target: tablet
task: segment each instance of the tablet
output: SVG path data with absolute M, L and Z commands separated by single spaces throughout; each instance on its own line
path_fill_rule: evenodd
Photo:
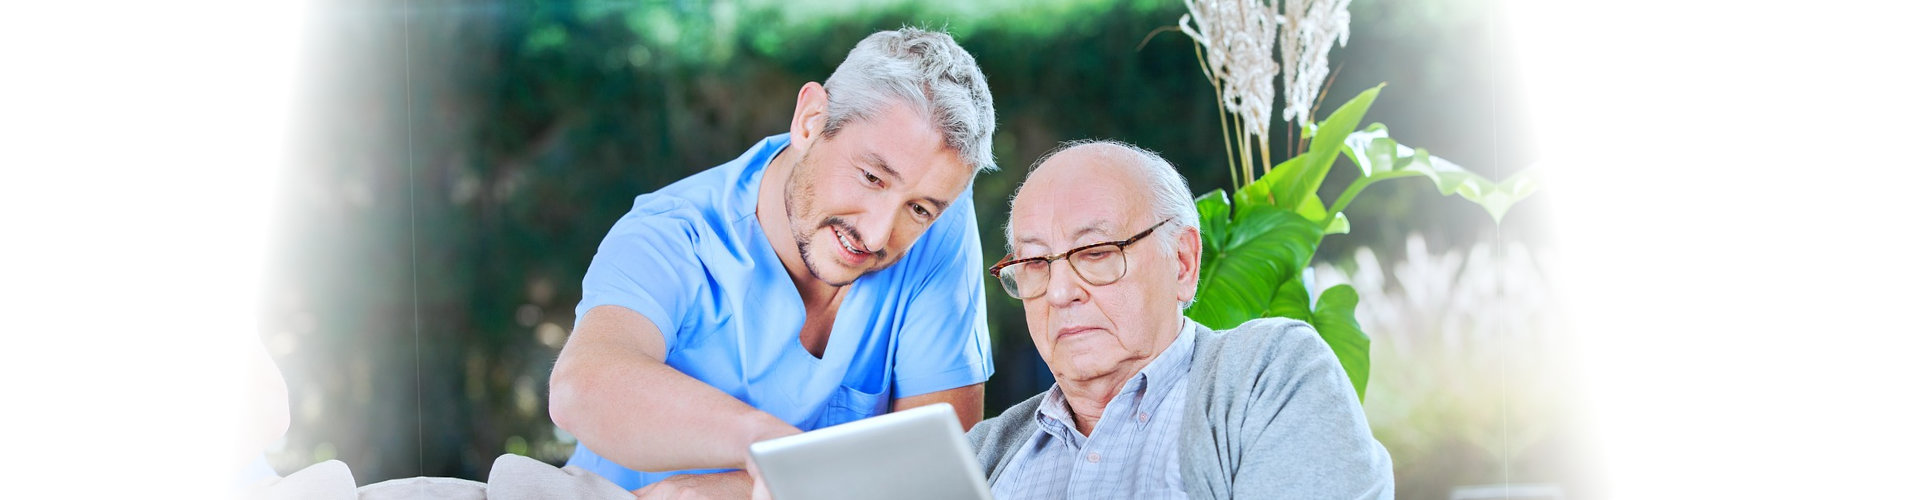
M 987 500 L 991 498 L 974 451 L 962 433 L 955 411 L 947 403 L 938 403 L 793 435 L 750 444 L 749 453 L 774 500 L 870 500 L 910 498 L 928 499 Z

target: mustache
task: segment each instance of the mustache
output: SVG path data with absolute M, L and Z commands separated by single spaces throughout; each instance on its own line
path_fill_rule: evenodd
M 849 238 L 855 241 L 864 247 L 868 246 L 859 231 L 841 218 L 836 216 L 827 216 L 817 227 L 817 229 L 833 227 L 838 229 Z M 876 259 L 883 260 L 887 257 L 887 251 L 883 248 L 870 248 L 866 248 Z

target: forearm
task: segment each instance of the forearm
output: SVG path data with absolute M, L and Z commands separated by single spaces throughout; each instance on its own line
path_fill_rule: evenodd
M 798 429 L 703 382 L 686 375 L 636 349 L 598 343 L 580 343 L 564 351 L 553 373 L 551 403 L 555 422 L 600 456 L 635 470 L 658 471 L 704 468 L 739 468 L 745 464 L 747 445 L 759 440 L 796 433 Z
M 891 410 L 896 412 L 916 407 L 940 403 L 948 403 L 953 407 L 963 431 L 969 430 L 983 419 L 984 382 L 948 390 L 897 399 L 893 401 Z

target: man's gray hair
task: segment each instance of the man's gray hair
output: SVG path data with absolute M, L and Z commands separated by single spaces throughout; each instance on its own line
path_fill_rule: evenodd
M 1154 231 L 1162 249 L 1172 255 L 1180 235 L 1186 227 L 1201 230 L 1196 202 L 1184 177 L 1172 165 L 1156 152 L 1124 142 L 1111 140 L 1076 140 L 1066 142 L 1039 157 L 1029 168 L 1029 177 L 1051 158 L 1063 152 L 1085 146 L 1110 146 L 1122 149 L 1134 156 L 1134 166 L 1143 174 L 1152 222 L 1156 223 L 1163 219 L 1170 219 L 1166 226 Z M 1008 253 L 1012 253 L 1013 238 L 1011 220 L 1005 228 Z M 1183 309 L 1191 305 L 1192 300 L 1182 304 Z M 1020 189 L 1016 188 L 1016 198 Z
M 828 96 L 828 110 L 823 136 L 831 138 L 848 123 L 873 116 L 892 103 L 902 103 L 930 118 L 947 146 L 958 152 L 960 159 L 977 173 L 995 170 L 991 141 L 995 126 L 995 112 L 985 78 L 972 55 L 961 48 L 947 33 L 904 27 L 898 30 L 874 33 L 858 43 L 825 82 Z

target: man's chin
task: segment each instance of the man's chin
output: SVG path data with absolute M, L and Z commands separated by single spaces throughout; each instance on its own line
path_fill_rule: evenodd
M 856 279 L 871 271 L 852 268 L 844 264 L 834 257 L 819 258 L 816 254 L 807 259 L 806 266 L 812 276 L 816 279 L 834 287 L 842 287 L 850 284 Z
M 1055 351 L 1053 359 L 1061 361 L 1061 365 L 1055 373 L 1056 378 L 1077 381 L 1093 380 L 1107 376 L 1114 372 L 1117 364 L 1111 355 L 1096 349 L 1079 348 L 1081 349 L 1060 349 Z
M 834 276 L 824 275 L 816 275 L 815 277 L 826 284 L 836 288 L 850 285 L 859 275 L 846 276 L 832 275 Z

